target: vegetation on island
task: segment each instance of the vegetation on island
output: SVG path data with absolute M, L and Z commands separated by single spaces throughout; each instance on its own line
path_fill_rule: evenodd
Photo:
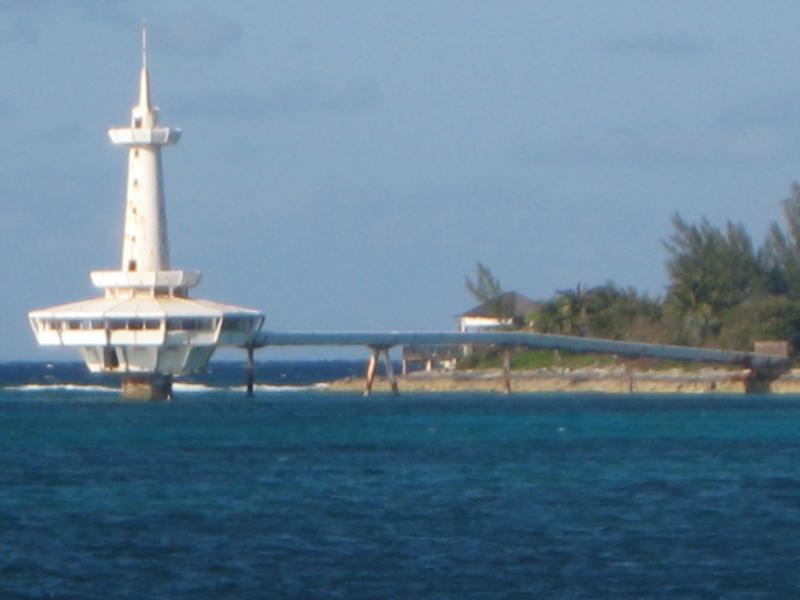
M 704 218 L 692 224 L 676 213 L 672 220 L 673 232 L 663 241 L 668 279 L 665 295 L 655 297 L 631 287 L 622 287 L 611 281 L 591 288 L 579 284 L 573 289 L 557 290 L 553 296 L 539 301 L 535 310 L 527 316 L 527 328 L 538 332 L 647 342 L 750 350 L 756 340 L 790 341 L 790 347 L 797 347 L 800 340 L 800 184 L 791 185 L 790 196 L 782 201 L 784 223 L 773 222 L 763 243 L 757 246 L 743 224 L 729 221 L 720 227 Z M 484 302 L 502 292 L 500 282 L 485 265 L 479 263 L 475 280 L 467 279 L 467 288 L 478 301 Z
M 495 298 L 501 294 L 503 290 L 498 279 L 494 277 L 489 268 L 478 261 L 476 269 L 476 276 L 474 281 L 469 276 L 465 277 L 465 286 L 475 299 L 481 303 L 487 302 Z

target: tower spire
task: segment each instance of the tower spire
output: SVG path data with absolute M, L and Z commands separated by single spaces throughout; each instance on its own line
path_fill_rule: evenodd
M 142 21 L 142 62 L 143 68 L 147 68 L 147 26 L 146 21 Z
M 147 63 L 147 27 L 146 22 L 142 22 L 142 64 L 140 76 L 140 83 L 139 106 L 143 111 L 149 112 L 151 107 L 149 88 L 149 73 Z

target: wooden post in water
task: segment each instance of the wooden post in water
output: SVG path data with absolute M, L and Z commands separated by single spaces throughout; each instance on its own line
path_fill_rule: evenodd
M 633 370 L 630 364 L 626 362 L 624 365 L 624 381 L 625 389 L 628 393 L 632 393 L 634 390 L 634 381 Z
M 254 372 L 255 368 L 254 361 L 254 350 L 252 346 L 248 346 L 247 349 L 246 381 L 246 391 L 247 397 L 254 397 Z
M 508 347 L 503 350 L 503 381 L 506 394 L 511 394 L 511 378 L 510 374 L 511 368 L 511 351 Z
M 387 376 L 390 382 L 391 388 L 394 395 L 399 395 L 399 390 L 397 380 L 390 357 L 388 348 L 383 349 L 383 353 L 386 371 Z

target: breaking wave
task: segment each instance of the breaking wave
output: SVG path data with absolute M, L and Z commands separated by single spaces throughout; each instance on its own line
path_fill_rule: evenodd
M 204 384 L 183 382 L 175 382 L 173 385 L 173 391 L 178 394 L 195 393 L 205 393 L 225 391 L 240 393 L 244 394 L 246 391 L 246 386 L 241 385 L 235 386 L 212 386 Z M 277 393 L 310 391 L 327 389 L 328 384 L 324 383 L 317 383 L 308 385 L 281 385 L 259 384 L 254 385 L 254 392 Z
M 116 387 L 97 385 L 95 384 L 91 385 L 59 383 L 57 384 L 29 384 L 6 386 L 1 389 L 6 391 L 17 392 L 30 392 L 34 393 L 51 392 L 64 392 L 97 393 L 114 393 L 118 391 Z
M 259 391 L 268 392 L 296 392 L 322 390 L 329 389 L 329 383 L 314 383 L 316 384 L 298 386 L 296 385 L 290 385 L 282 386 L 265 384 L 255 385 L 254 387 L 254 391 L 259 392 Z M 244 391 L 246 387 L 242 386 L 236 389 Z
M 30 384 L 6 386 L 0 389 L 10 392 L 35 393 L 61 392 L 78 393 L 105 393 L 116 394 L 120 391 L 118 387 L 113 386 L 70 384 Z M 189 394 L 218 393 L 222 391 L 236 392 L 244 394 L 246 390 L 245 386 L 210 386 L 204 384 L 177 382 L 173 384 L 173 391 L 178 394 Z M 327 388 L 329 384 L 321 383 L 309 385 L 278 385 L 258 384 L 254 386 L 254 392 L 259 393 L 281 393 L 323 390 Z

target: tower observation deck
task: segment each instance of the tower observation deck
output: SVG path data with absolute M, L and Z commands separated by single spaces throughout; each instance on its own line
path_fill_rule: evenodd
M 32 311 L 28 318 L 40 345 L 79 347 L 89 369 L 94 372 L 120 373 L 123 395 L 150 399 L 170 397 L 172 377 L 203 370 L 219 345 L 249 346 L 265 319 L 260 311 L 188 297 L 189 290 L 200 283 L 200 272 L 171 269 L 170 262 L 161 154 L 162 147 L 177 144 L 181 130 L 158 125 L 158 109 L 151 102 L 145 28 L 142 34 L 142 63 L 140 74 L 138 103 L 132 108 L 130 126 L 109 129 L 111 143 L 128 149 L 128 166 L 122 258 L 120 270 L 91 272 L 92 283 L 104 291 L 103 297 Z

